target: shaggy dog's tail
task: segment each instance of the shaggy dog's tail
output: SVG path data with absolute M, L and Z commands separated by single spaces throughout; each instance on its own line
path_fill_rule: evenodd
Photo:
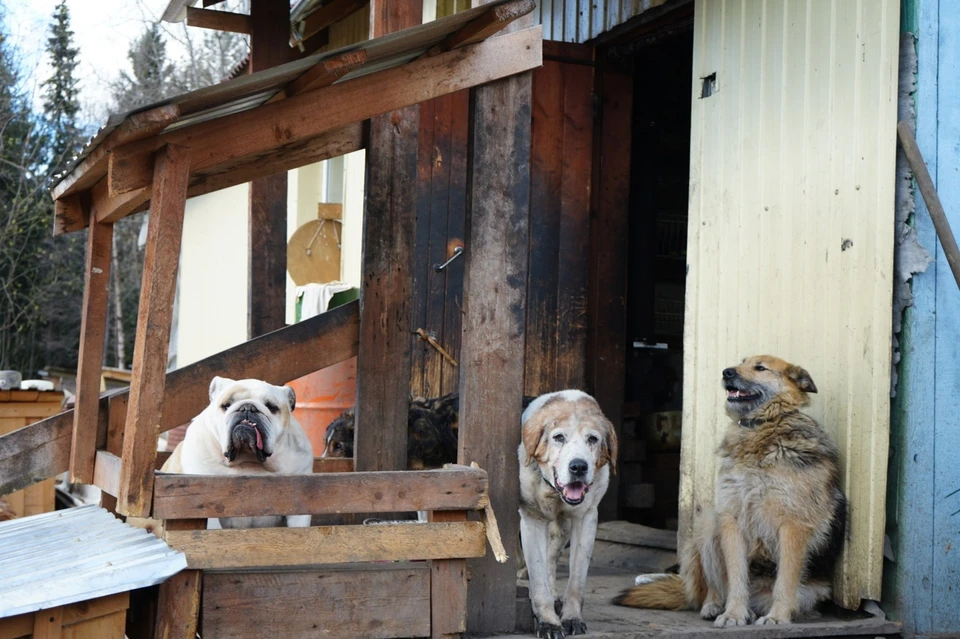
M 677 610 L 689 610 L 692 606 L 688 601 L 683 579 L 679 574 L 650 574 L 637 576 L 637 585 L 624 591 L 613 600 L 614 604 L 628 607 L 652 609 Z

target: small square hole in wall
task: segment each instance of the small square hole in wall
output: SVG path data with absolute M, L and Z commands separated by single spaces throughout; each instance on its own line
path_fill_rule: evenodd
M 716 72 L 702 78 L 702 85 L 700 98 L 707 98 L 718 91 Z

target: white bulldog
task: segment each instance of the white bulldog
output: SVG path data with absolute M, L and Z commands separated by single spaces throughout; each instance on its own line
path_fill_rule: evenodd
M 292 415 L 296 403 L 295 392 L 288 386 L 276 386 L 254 379 L 238 380 L 214 377 L 209 388 L 210 405 L 192 421 L 183 440 L 162 467 L 161 472 L 208 475 L 311 474 L 313 469 L 313 453 L 311 444 L 302 428 Z M 280 516 L 219 518 L 219 527 L 226 528 L 278 527 L 284 518 Z M 292 515 L 285 518 L 288 527 L 309 527 L 311 515 Z M 210 519 L 210 528 L 217 528 L 217 519 Z

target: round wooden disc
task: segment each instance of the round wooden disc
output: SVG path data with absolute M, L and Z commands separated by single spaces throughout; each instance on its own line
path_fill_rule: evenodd
M 324 283 L 340 280 L 341 252 L 339 241 L 342 236 L 341 221 L 327 219 L 307 222 L 296 230 L 288 243 L 287 269 L 296 285 L 300 286 L 310 283 Z

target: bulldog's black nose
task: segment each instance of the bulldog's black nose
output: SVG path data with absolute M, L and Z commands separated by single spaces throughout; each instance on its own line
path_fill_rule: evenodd
M 574 476 L 584 476 L 587 472 L 589 466 L 586 460 L 580 459 L 575 459 L 570 462 L 569 467 L 569 472 Z
M 722 375 L 724 379 L 730 379 L 735 378 L 737 374 L 735 368 L 727 368 L 722 371 Z

